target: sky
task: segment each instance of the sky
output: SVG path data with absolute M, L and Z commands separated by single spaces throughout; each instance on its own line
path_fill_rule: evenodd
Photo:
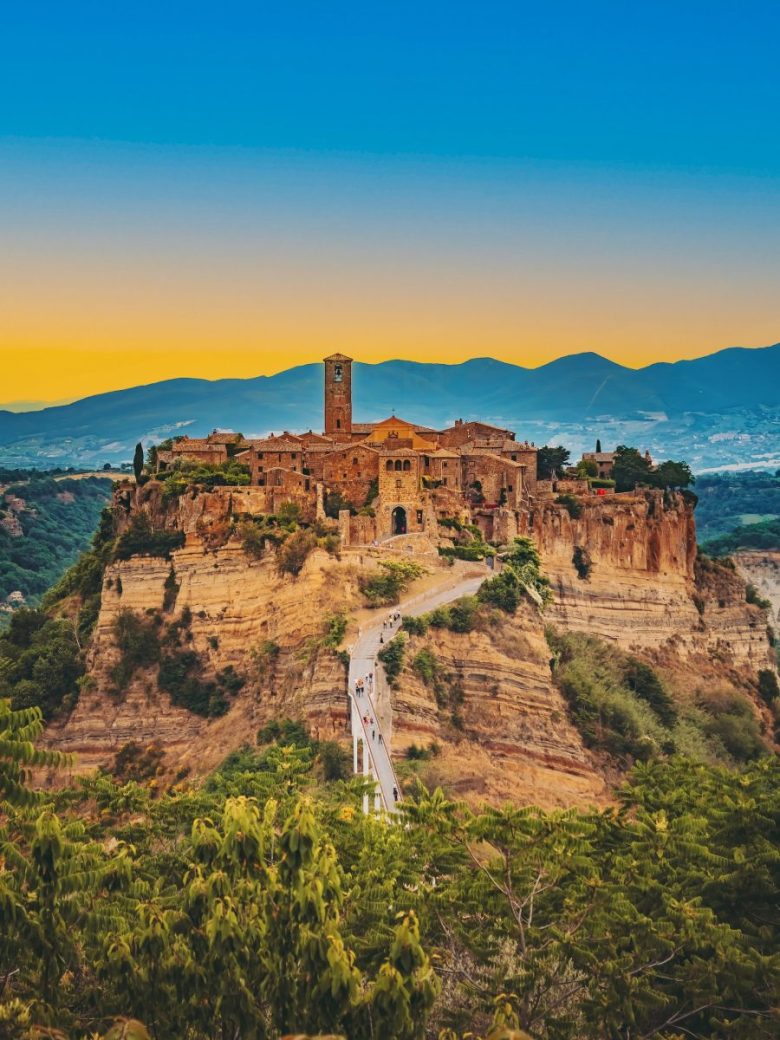
M 594 351 L 631 367 L 703 355 L 728 346 L 761 346 L 780 341 L 780 4 L 749 2 L 490 2 L 260 2 L 25 3 L 0 5 L 0 403 L 56 401 L 177 376 L 217 377 L 268 374 L 339 350 L 367 363 L 392 358 L 452 362 L 487 355 L 530 367 L 579 351 Z

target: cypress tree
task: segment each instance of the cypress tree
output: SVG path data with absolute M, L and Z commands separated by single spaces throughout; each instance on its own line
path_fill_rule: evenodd
M 133 461 L 133 466 L 136 482 L 139 482 L 143 472 L 144 460 L 144 453 L 142 445 L 139 441 L 136 446 Z

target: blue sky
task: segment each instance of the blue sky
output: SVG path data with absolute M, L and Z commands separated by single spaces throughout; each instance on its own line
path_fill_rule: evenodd
M 780 281 L 777 175 L 780 171 L 780 5 L 764 3 L 220 3 L 26 3 L 5 4 L 0 15 L 0 222 L 13 252 L 0 267 L 12 305 L 0 330 L 0 347 L 24 384 L 24 357 L 32 350 L 105 352 L 106 380 L 116 368 L 112 350 L 200 351 L 217 342 L 230 375 L 270 370 L 344 346 L 371 360 L 392 356 L 457 360 L 478 352 L 533 364 L 578 349 L 594 349 L 630 364 L 699 354 L 735 343 L 757 346 L 780 338 L 775 287 Z M 42 295 L 51 301 L 47 324 L 36 305 Z

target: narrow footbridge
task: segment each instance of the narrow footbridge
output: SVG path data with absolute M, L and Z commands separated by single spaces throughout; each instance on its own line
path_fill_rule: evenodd
M 401 792 L 391 759 L 389 742 L 392 734 L 382 731 L 377 710 L 377 668 L 382 666 L 376 661 L 378 651 L 398 633 L 402 616 L 418 616 L 467 595 L 473 595 L 491 572 L 484 565 L 476 564 L 461 577 L 445 576 L 439 586 L 403 600 L 396 606 L 382 610 L 359 630 L 358 637 L 350 652 L 348 689 L 351 706 L 351 726 L 353 738 L 353 767 L 355 773 L 375 781 L 374 795 L 364 795 L 364 812 L 395 811 Z M 400 619 L 388 624 L 390 614 L 398 614 Z M 358 681 L 362 681 L 363 693 L 356 693 Z

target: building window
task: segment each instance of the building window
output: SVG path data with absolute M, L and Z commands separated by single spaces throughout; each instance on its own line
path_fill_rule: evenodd
M 418 526 L 423 524 L 423 511 L 418 509 L 416 512 L 417 522 Z
M 352 465 L 355 466 L 359 465 L 358 464 L 358 459 L 355 457 L 353 457 L 352 461 Z
M 512 492 L 513 490 L 513 485 L 509 484 L 508 483 L 507 488 L 508 492 Z
M 266 485 L 266 481 L 264 477 L 260 477 L 258 482 L 259 486 L 263 487 Z
M 446 461 L 442 463 L 442 468 L 448 468 L 448 464 Z
M 400 489 L 401 487 L 402 489 L 402 481 L 400 480 L 396 480 L 396 488 Z
M 343 378 L 343 372 L 341 364 L 336 364 L 334 368 L 334 382 L 341 382 Z
M 447 477 L 443 477 L 442 480 L 442 485 L 445 486 L 448 484 L 448 480 Z
M 341 427 L 341 419 L 337 419 L 336 421 L 336 425 L 337 429 L 340 429 Z
M 511 457 L 512 461 L 517 461 L 517 456 L 516 454 L 512 454 Z
M 393 461 L 389 459 L 386 464 L 386 470 L 388 471 L 392 471 L 393 469 Z
M 403 470 L 406 471 L 410 471 L 411 469 L 411 465 L 410 460 L 407 459 L 403 461 Z
M 310 483 L 309 479 L 305 479 L 304 483 L 304 487 L 305 491 L 309 491 L 310 489 Z
M 395 471 L 399 471 L 399 473 L 402 469 L 402 463 L 400 459 L 396 460 L 394 465 Z

